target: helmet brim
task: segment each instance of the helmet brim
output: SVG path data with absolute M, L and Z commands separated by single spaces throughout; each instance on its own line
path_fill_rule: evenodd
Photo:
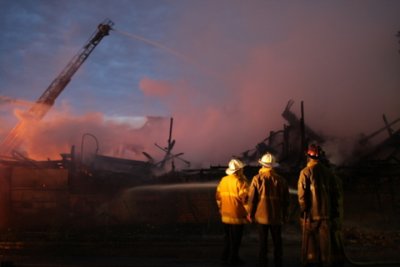
M 272 168 L 278 167 L 279 165 L 279 163 L 267 163 L 260 161 L 259 160 L 259 164 L 265 167 Z

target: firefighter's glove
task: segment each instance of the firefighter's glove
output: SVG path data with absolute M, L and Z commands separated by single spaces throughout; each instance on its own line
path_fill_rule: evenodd
M 253 218 L 249 213 L 246 218 L 249 223 L 251 223 L 255 220 Z

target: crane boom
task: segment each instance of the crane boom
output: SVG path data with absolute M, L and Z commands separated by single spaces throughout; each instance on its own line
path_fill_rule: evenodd
M 21 144 L 24 134 L 27 130 L 29 123 L 40 120 L 44 117 L 54 104 L 56 99 L 69 83 L 72 77 L 83 63 L 87 59 L 94 49 L 105 36 L 109 35 L 109 32 L 114 24 L 111 20 L 106 20 L 99 24 L 96 31 L 91 36 L 88 41 L 74 57 L 69 62 L 61 72 L 51 83 L 41 96 L 37 100 L 33 106 L 27 111 L 23 119 L 13 128 L 0 145 L 0 155 L 7 156 L 11 155 L 14 150 Z

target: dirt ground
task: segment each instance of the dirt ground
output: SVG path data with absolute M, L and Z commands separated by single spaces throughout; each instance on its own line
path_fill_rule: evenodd
M 155 225 L 148 224 L 119 226 L 115 227 L 110 226 L 97 229 L 76 230 L 66 229 L 53 229 L 45 231 L 18 232 L 8 231 L 1 233 L 0 244 L 0 253 L 1 267 L 13 266 L 74 267 L 145 267 L 149 266 L 156 267 L 207 267 L 222 266 L 219 260 L 222 247 L 222 226 L 218 223 L 207 224 Z M 362 190 L 358 189 L 356 194 L 354 190 L 347 190 L 344 200 L 344 210 L 343 237 L 346 254 L 353 264 L 348 261 L 345 266 L 400 266 L 400 215 L 399 196 L 391 194 L 376 194 L 376 191 L 368 189 Z M 284 253 L 284 267 L 300 266 L 300 251 L 301 233 L 296 213 L 291 220 L 283 229 Z M 257 266 L 257 258 L 258 244 L 256 226 L 252 224 L 246 226 L 240 254 L 247 266 Z
M 179 266 L 198 267 L 202 266 L 207 267 L 222 266 L 219 258 L 222 246 L 222 236 L 218 225 L 148 226 L 138 226 L 138 227 L 129 231 L 125 229 L 105 229 L 82 233 L 71 233 L 67 236 L 41 236 L 30 233 L 31 237 L 25 236 L 23 242 L 10 242 L 2 241 L 1 246 L 1 254 L 2 266 L 39 266 L 48 267 L 53 266 L 112 267 L 116 266 L 125 267 L 154 266 L 172 267 Z M 382 263 L 374 266 L 400 266 L 391 264 L 382 264 L 386 262 L 400 262 L 400 234 L 395 235 L 393 231 L 384 232 L 363 230 L 359 228 L 348 228 L 345 232 L 345 239 L 346 252 L 349 258 L 362 264 Z M 300 243 L 301 237 L 300 230 L 297 224 L 292 223 L 286 226 L 283 233 L 284 247 L 284 266 L 300 266 Z M 257 240 L 256 229 L 254 225 L 247 225 L 244 236 L 240 253 L 242 258 L 246 261 L 246 266 L 257 266 Z M 353 266 L 349 262 L 344 266 Z

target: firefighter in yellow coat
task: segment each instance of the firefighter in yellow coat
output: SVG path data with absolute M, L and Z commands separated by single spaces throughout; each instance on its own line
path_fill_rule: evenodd
M 243 233 L 244 224 L 248 223 L 247 218 L 247 209 L 246 207 L 248 195 L 248 181 L 243 172 L 243 168 L 245 167 L 244 163 L 237 159 L 230 160 L 228 168 L 226 170 L 227 175 L 222 178 L 217 187 L 216 194 L 216 200 L 219 210 L 224 228 L 224 247 L 222 255 L 222 261 L 234 265 L 239 265 L 244 264 L 243 260 L 239 258 L 239 250 Z
M 308 159 L 307 165 L 300 173 L 298 183 L 298 199 L 302 217 L 303 232 L 302 249 L 302 260 L 303 266 L 332 266 L 332 223 L 333 219 L 338 217 L 338 191 L 336 181 L 332 171 L 321 162 L 321 148 L 314 144 L 309 146 L 307 153 Z

